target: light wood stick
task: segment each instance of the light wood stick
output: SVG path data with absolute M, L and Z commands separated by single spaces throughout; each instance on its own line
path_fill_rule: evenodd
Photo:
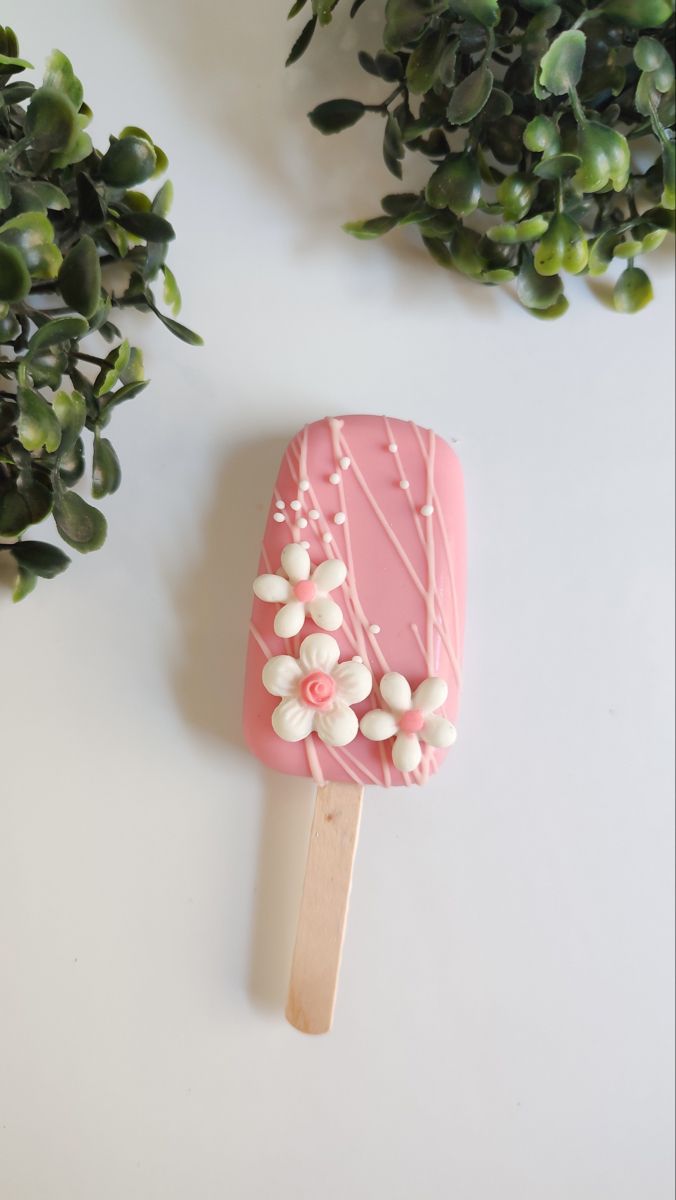
M 351 783 L 328 783 L 317 790 L 291 975 L 286 1014 L 288 1021 L 301 1032 L 315 1034 L 329 1032 L 332 1022 L 360 820 L 363 786 Z

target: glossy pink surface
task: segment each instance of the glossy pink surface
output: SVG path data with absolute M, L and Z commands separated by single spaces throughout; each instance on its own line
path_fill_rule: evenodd
M 358 655 L 374 674 L 374 694 L 354 708 L 358 716 L 381 704 L 377 684 L 388 670 L 404 675 L 413 689 L 428 676 L 440 676 L 448 683 L 448 698 L 440 713 L 455 723 L 458 707 L 465 608 L 466 557 L 464 500 L 461 467 L 453 451 L 441 438 L 409 421 L 359 415 L 319 421 L 306 427 L 290 444 L 281 464 L 266 523 L 259 573 L 277 573 L 282 549 L 291 541 L 308 542 L 313 568 L 327 557 L 341 558 L 349 570 L 345 584 L 330 594 L 345 613 L 343 626 L 332 634 L 341 648 L 341 661 Z M 244 711 L 244 733 L 251 750 L 266 765 L 286 773 L 329 781 L 353 781 L 387 786 L 425 782 L 449 751 L 424 746 L 422 767 L 405 777 L 391 765 L 391 741 L 374 743 L 359 733 L 353 742 L 339 749 L 325 746 L 314 733 L 303 743 L 286 743 L 272 729 L 271 715 L 279 700 L 264 689 L 260 674 L 269 655 L 296 654 L 303 638 L 319 630 L 308 616 L 299 636 L 284 640 L 275 635 L 272 624 L 279 605 L 254 599 L 248 651 Z M 272 520 L 279 500 L 284 502 L 284 523 Z M 291 501 L 300 501 L 301 509 L 291 510 Z

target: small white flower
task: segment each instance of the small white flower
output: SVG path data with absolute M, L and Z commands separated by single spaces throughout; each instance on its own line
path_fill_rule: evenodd
M 362 733 L 370 740 L 379 741 L 395 737 L 392 753 L 393 764 L 400 772 L 411 772 L 419 766 L 422 756 L 420 741 L 437 748 L 447 748 L 456 741 L 456 729 L 446 718 L 433 714 L 446 701 L 448 690 L 445 680 L 431 677 L 422 682 L 412 695 L 408 681 L 400 673 L 390 672 L 383 677 L 380 683 L 380 694 L 388 709 L 374 709 L 362 718 L 360 726 Z
M 359 722 L 351 706 L 367 698 L 372 688 L 372 673 L 361 663 L 350 661 L 339 663 L 340 649 L 335 639 L 327 634 L 312 634 L 302 641 L 298 660 L 286 654 L 270 658 L 263 669 L 262 680 L 267 692 L 283 698 L 272 714 L 272 724 L 276 733 L 285 741 L 296 742 L 308 737 L 313 730 L 326 745 L 339 747 L 349 744 L 358 734 Z
M 303 546 L 297 543 L 286 545 L 281 554 L 281 563 L 285 575 L 263 574 L 256 579 L 253 586 L 254 593 L 261 600 L 284 605 L 275 616 L 274 625 L 275 634 L 283 638 L 293 637 L 300 632 L 308 614 L 320 629 L 335 631 L 341 626 L 343 619 L 342 609 L 327 595 L 345 581 L 347 570 L 344 563 L 336 559 L 328 559 L 321 563 L 313 570 L 308 552 Z

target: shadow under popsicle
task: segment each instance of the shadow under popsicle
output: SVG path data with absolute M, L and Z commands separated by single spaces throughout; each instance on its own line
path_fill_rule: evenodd
M 239 444 L 224 453 L 198 538 L 195 558 L 187 562 L 174 596 L 180 631 L 178 655 L 173 667 L 173 688 L 179 709 L 186 723 L 200 735 L 244 754 L 260 781 L 261 807 L 260 834 L 250 955 L 245 986 L 255 1005 L 283 1014 L 314 799 L 312 783 L 264 769 L 252 759 L 243 739 L 241 712 L 248 625 L 252 600 L 251 584 L 256 573 L 271 485 L 290 435 L 289 430 L 282 436 L 256 439 Z

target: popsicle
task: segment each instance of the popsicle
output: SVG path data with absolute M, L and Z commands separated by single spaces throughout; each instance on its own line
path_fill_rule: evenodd
M 462 473 L 456 454 L 440 436 L 411 422 L 379 416 L 357 415 L 323 419 L 305 427 L 290 443 L 282 459 L 269 510 L 254 593 L 246 672 L 243 731 L 250 749 L 267 767 L 316 781 L 317 793 L 286 1013 L 289 1022 L 306 1033 L 327 1032 L 332 1021 L 364 785 L 384 787 L 422 785 L 436 772 L 456 738 L 465 609 L 466 548 Z

